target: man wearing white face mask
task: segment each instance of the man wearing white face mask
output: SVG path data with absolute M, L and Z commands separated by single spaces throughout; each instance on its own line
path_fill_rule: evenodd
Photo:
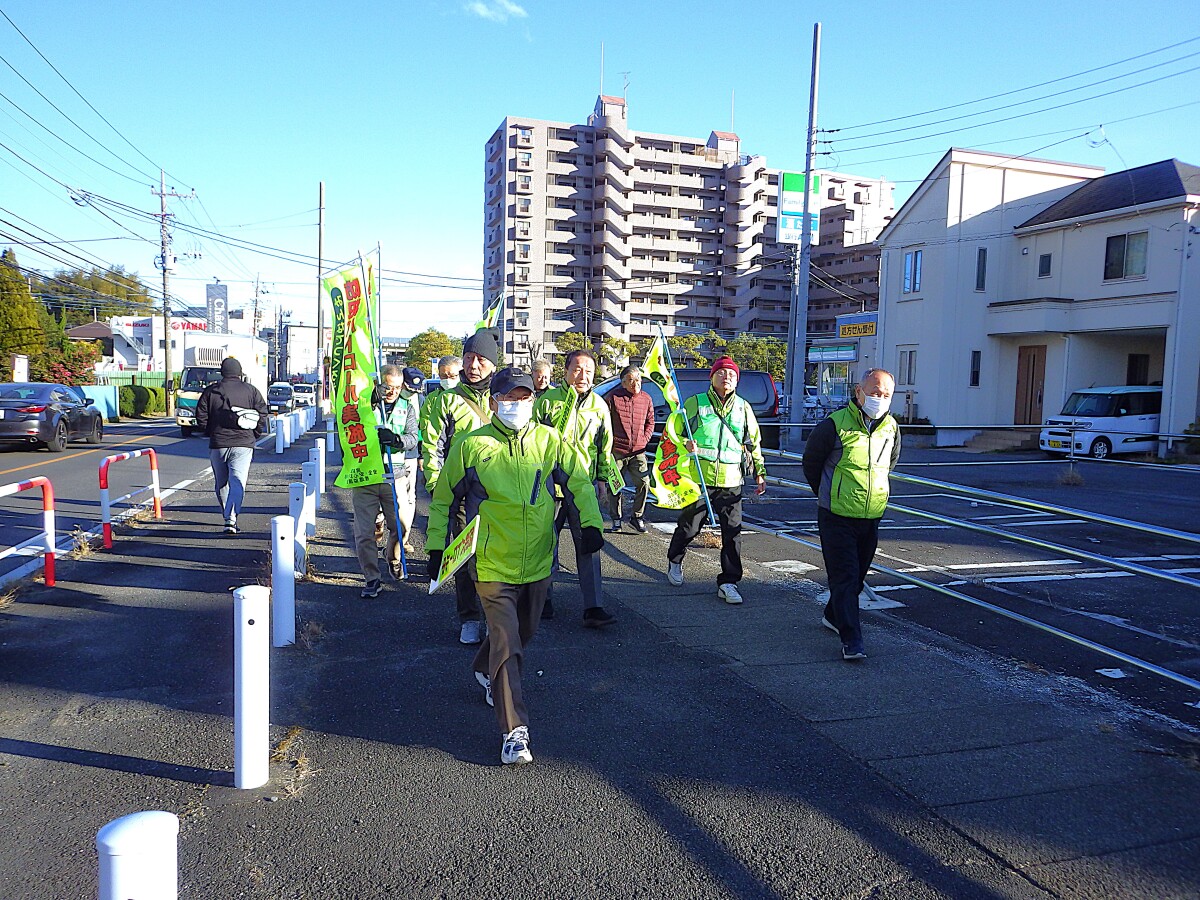
M 502 737 L 501 761 L 505 764 L 530 763 L 528 719 L 520 688 L 523 651 L 536 632 L 550 584 L 555 532 L 555 487 L 561 491 L 563 506 L 587 553 L 597 553 L 603 546 L 600 512 L 585 459 L 553 427 L 532 423 L 534 384 L 529 375 L 514 367 L 496 372 L 490 382 L 491 421 L 455 442 L 435 487 L 429 515 L 427 546 L 431 570 L 439 569 L 445 547 L 453 537 L 455 519 L 480 519 L 476 556 L 468 563 L 489 628 L 472 666 L 488 703 L 494 706 Z
M 842 656 L 846 661 L 866 658 L 861 631 L 858 598 L 877 548 L 879 522 L 887 506 L 889 494 L 889 474 L 898 461 L 901 442 L 898 425 L 889 412 L 894 386 L 893 376 L 884 369 L 868 369 L 857 385 L 852 403 L 832 414 L 815 427 L 805 446 L 802 463 L 806 478 L 818 500 L 818 525 L 830 594 L 821 625 L 837 633 L 842 643 Z

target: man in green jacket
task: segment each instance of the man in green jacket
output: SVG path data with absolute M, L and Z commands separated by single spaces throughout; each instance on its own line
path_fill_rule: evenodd
M 493 705 L 502 734 L 502 764 L 531 763 L 527 711 L 522 697 L 521 676 L 523 653 L 536 631 L 550 584 L 555 531 L 554 487 L 562 493 L 562 504 L 588 553 L 596 554 L 603 546 L 602 521 L 591 481 L 576 452 L 552 428 L 532 422 L 534 385 L 530 376 L 515 367 L 497 371 L 490 384 L 491 421 L 455 443 L 439 478 L 430 508 L 427 544 L 431 570 L 439 568 L 444 550 L 453 537 L 458 514 L 468 522 L 478 515 L 480 520 L 476 554 L 463 568 L 471 570 L 488 624 L 488 633 L 472 664 L 489 704 Z
M 611 463 L 613 437 L 610 414 L 607 404 L 592 391 L 595 374 L 595 357 L 589 349 L 574 350 L 567 355 L 564 384 L 549 389 L 537 399 L 534 408 L 534 420 L 555 429 L 562 437 L 565 443 L 579 455 L 581 467 L 593 483 L 605 477 Z M 583 620 L 585 627 L 598 628 L 613 624 L 617 620 L 602 606 L 601 567 L 599 555 L 587 552 L 581 544 L 579 534 L 573 529 L 578 575 L 584 602 Z M 567 520 L 566 510 L 560 508 L 556 521 L 556 533 L 560 532 Z M 546 618 L 553 618 L 553 602 L 548 598 L 544 612 Z M 554 559 L 554 572 L 558 569 L 557 548 Z
M 818 500 L 818 524 L 830 595 L 821 624 L 839 635 L 844 660 L 865 659 L 860 620 L 858 598 L 877 548 L 879 523 L 889 498 L 889 475 L 899 459 L 901 440 L 898 425 L 889 412 L 894 385 L 893 375 L 879 368 L 867 370 L 857 385 L 853 401 L 818 424 L 806 442 L 802 466 L 807 480 Z
M 421 451 L 426 487 L 432 495 L 455 442 L 490 420 L 489 388 L 500 355 L 495 331 L 482 328 L 464 342 L 462 380 L 452 389 L 435 392 L 423 406 L 419 429 L 421 437 Z M 464 644 L 479 644 L 483 638 L 482 614 L 473 583 L 464 570 L 455 575 L 456 602 L 460 623 L 460 642 Z M 459 530 L 467 524 L 464 520 L 456 524 Z
M 710 391 L 685 399 L 681 410 L 669 416 L 663 434 L 695 456 L 713 509 L 721 529 L 721 572 L 718 578 L 718 597 L 730 604 L 740 604 L 743 599 L 737 586 L 743 575 L 741 552 L 743 457 L 748 453 L 752 459 L 758 495 L 765 491 L 765 465 L 761 451 L 761 434 L 751 405 L 735 393 L 741 370 L 731 357 L 720 357 L 710 367 Z M 683 584 L 682 564 L 688 544 L 701 532 L 707 518 L 707 505 L 703 497 L 681 511 L 668 550 L 668 581 L 675 586 Z M 685 414 L 692 437 L 688 439 L 683 420 Z

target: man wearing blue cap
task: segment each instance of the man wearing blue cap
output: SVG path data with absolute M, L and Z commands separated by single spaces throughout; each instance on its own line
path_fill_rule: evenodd
M 455 442 L 437 481 L 430 508 L 427 541 L 431 572 L 440 568 L 444 550 L 453 538 L 458 514 L 469 523 L 477 514 L 480 520 L 476 556 L 467 563 L 486 617 L 488 631 L 472 665 L 489 704 L 493 704 L 502 735 L 502 764 L 531 763 L 528 713 L 522 698 L 521 673 L 524 650 L 536 632 L 551 580 L 551 567 L 556 539 L 554 487 L 562 491 L 561 503 L 586 552 L 595 554 L 603 547 L 602 520 L 586 462 L 552 427 L 533 423 L 534 383 L 521 369 L 507 368 L 493 374 L 490 385 L 490 422 Z

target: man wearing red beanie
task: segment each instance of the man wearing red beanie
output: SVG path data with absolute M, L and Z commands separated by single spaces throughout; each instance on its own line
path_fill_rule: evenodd
M 743 458 L 749 455 L 759 495 L 765 491 L 765 465 L 761 451 L 760 430 L 750 404 L 735 393 L 741 370 L 731 357 L 721 357 L 714 362 L 710 370 L 711 387 L 706 394 L 689 397 L 664 426 L 664 434 L 672 434 L 696 459 L 722 534 L 721 573 L 718 578 L 718 597 L 730 604 L 739 604 L 743 601 L 736 584 L 742 579 L 741 545 Z M 707 506 L 702 498 L 681 511 L 668 551 L 668 581 L 675 586 L 683 584 L 682 562 L 688 545 L 702 531 L 707 515 Z M 692 439 L 686 437 L 683 416 L 687 419 Z

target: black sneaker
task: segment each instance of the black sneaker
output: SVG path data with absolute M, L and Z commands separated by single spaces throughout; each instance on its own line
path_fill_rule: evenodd
M 646 533 L 647 527 L 642 517 L 633 517 L 631 520 L 631 524 L 635 531 L 639 533 Z
M 540 618 L 543 620 L 552 620 L 555 614 L 552 596 L 547 595 Z
M 622 531 L 622 520 L 618 519 L 612 521 L 611 528 L 611 533 L 618 533 Z
M 842 647 L 842 658 L 847 661 L 853 661 L 865 659 L 866 655 L 862 641 L 850 643 L 844 643 Z
M 594 628 L 601 628 L 615 623 L 617 619 L 601 607 L 590 608 L 585 610 L 583 616 L 583 623 L 585 627 Z
M 378 597 L 381 592 L 381 581 L 378 579 L 366 581 L 360 593 L 360 597 L 366 599 Z

